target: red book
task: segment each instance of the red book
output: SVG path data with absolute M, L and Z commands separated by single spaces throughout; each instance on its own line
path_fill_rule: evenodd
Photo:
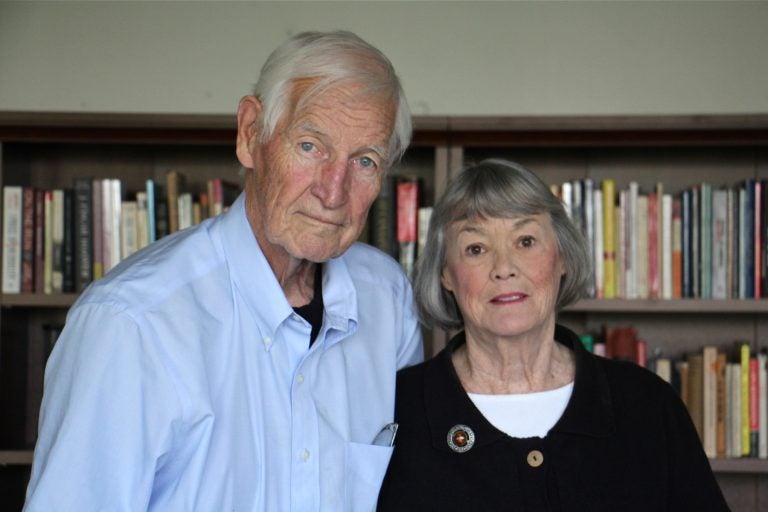
M 750 456 L 756 457 L 758 453 L 759 412 L 759 369 L 757 357 L 752 355 L 749 360 L 749 432 Z
M 762 255 L 762 195 L 761 190 L 762 182 L 755 179 L 754 190 L 754 298 L 762 298 L 762 292 L 761 288 L 762 278 L 762 267 L 761 263 Z
M 22 189 L 22 244 L 21 289 L 22 293 L 30 293 L 34 292 L 34 270 L 35 248 L 35 191 L 33 187 L 27 186 Z
M 399 260 L 409 277 L 413 273 L 416 255 L 416 246 L 418 238 L 419 180 L 414 177 L 407 177 L 398 181 L 396 187 L 396 237 L 398 244 Z

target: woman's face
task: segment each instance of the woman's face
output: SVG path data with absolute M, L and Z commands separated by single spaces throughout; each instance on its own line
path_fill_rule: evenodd
M 453 294 L 463 316 L 467 338 L 490 340 L 550 333 L 555 321 L 555 308 L 561 277 L 566 271 L 560 257 L 555 233 L 547 214 L 510 218 L 475 218 L 453 222 L 446 231 L 446 260 L 441 277 L 442 285 Z

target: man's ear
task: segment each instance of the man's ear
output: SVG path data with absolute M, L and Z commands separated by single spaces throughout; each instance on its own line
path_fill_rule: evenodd
M 252 151 L 260 136 L 260 117 L 262 109 L 262 105 L 259 99 L 253 95 L 249 95 L 242 98 L 239 104 L 237 114 L 237 127 L 236 154 L 242 166 L 248 169 L 252 169 L 254 165 Z

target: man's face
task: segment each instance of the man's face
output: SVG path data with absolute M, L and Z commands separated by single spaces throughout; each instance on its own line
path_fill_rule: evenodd
M 237 149 L 240 162 L 253 173 L 251 186 L 246 188 L 249 220 L 263 249 L 268 257 L 278 255 L 283 251 L 290 257 L 320 262 L 342 254 L 358 237 L 366 220 L 368 209 L 379 192 L 389 156 L 387 150 L 394 123 L 393 103 L 360 93 L 352 86 L 341 86 L 327 89 L 297 109 L 295 99 L 301 91 L 301 84 L 294 92 L 294 98 L 269 141 L 261 144 L 257 127 L 249 137 L 247 150 Z M 259 101 L 252 97 L 250 106 L 241 104 L 241 108 L 255 108 L 260 111 Z

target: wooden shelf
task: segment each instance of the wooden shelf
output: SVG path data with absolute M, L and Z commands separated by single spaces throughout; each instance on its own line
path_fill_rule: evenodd
M 655 300 L 637 299 L 633 300 L 625 299 L 585 299 L 565 309 L 564 312 L 582 312 L 599 313 L 678 314 L 684 313 L 697 314 L 707 313 L 716 314 L 727 314 L 740 313 L 745 314 L 768 313 L 768 299 L 736 299 L 732 300 L 702 299 L 687 299 Z
M 710 459 L 710 464 L 714 472 L 718 474 L 729 473 L 752 474 L 768 474 L 768 459 L 747 458 L 733 459 L 728 459 L 721 458 L 717 459 Z
M 0 465 L 31 465 L 33 457 L 33 450 L 0 450 Z
M 20 294 L 3 294 L 0 299 L 3 307 L 37 307 L 66 308 L 71 306 L 79 295 L 74 293 L 60 294 L 49 294 L 27 293 Z

